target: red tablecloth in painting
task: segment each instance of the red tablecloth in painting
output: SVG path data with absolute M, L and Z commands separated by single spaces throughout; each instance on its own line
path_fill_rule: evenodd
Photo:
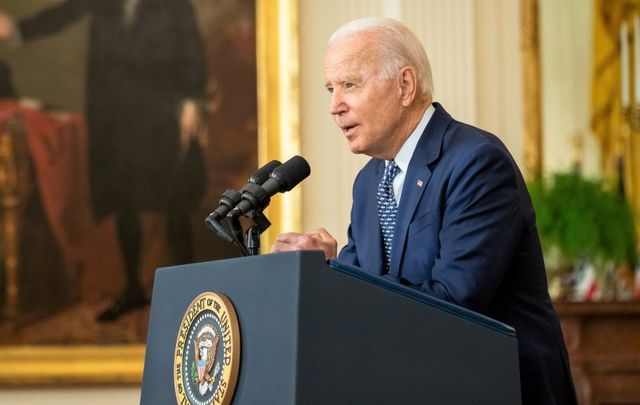
M 89 286 L 84 279 L 83 290 L 104 287 L 103 293 L 109 294 L 118 289 L 122 281 L 119 272 L 112 270 L 120 266 L 119 257 L 112 224 L 108 220 L 98 225 L 93 219 L 89 197 L 86 126 L 80 113 L 60 113 L 44 111 L 27 107 L 15 101 L 0 100 L 0 126 L 4 125 L 9 118 L 17 118 L 23 123 L 26 140 L 35 172 L 35 179 L 40 192 L 43 207 L 51 230 L 65 257 L 73 267 L 83 270 L 91 269 Z

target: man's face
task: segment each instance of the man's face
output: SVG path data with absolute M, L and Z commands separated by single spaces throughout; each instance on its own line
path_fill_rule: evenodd
M 398 79 L 384 79 L 380 77 L 378 60 L 375 49 L 375 38 L 367 33 L 346 38 L 333 43 L 327 51 L 324 68 L 325 85 L 331 94 L 330 113 L 346 138 L 353 153 L 361 153 L 381 159 L 392 159 L 397 151 L 394 149 L 398 143 L 398 137 L 402 137 L 401 124 L 403 108 L 401 102 L 401 91 Z

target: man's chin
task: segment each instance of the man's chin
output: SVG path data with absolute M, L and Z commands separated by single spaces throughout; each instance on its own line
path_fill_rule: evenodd
M 363 147 L 362 146 L 355 143 L 353 143 L 349 142 L 349 146 L 351 153 L 356 154 L 364 154 L 365 152 Z

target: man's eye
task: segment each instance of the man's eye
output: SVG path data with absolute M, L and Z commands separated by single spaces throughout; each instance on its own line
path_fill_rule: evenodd
M 327 86 L 326 88 L 329 93 L 333 93 L 333 89 L 334 91 L 333 87 L 331 87 Z
M 344 84 L 346 89 L 350 89 L 355 87 L 355 83 L 348 82 Z

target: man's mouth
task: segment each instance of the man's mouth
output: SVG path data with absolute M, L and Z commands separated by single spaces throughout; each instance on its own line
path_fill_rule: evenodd
M 356 124 L 351 124 L 353 125 L 349 125 L 341 126 L 341 129 L 344 135 L 348 136 L 352 134 L 357 126 L 359 126 Z

